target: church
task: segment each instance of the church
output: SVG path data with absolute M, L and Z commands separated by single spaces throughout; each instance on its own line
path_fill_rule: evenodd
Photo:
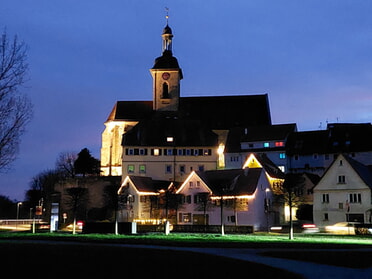
M 144 176 L 159 180 L 182 182 L 193 171 L 205 171 L 221 169 L 225 169 L 225 148 L 229 133 L 233 128 L 240 127 L 271 126 L 271 119 L 268 98 L 268 94 L 195 97 L 181 97 L 181 81 L 184 76 L 177 59 L 172 53 L 173 33 L 167 22 L 162 34 L 162 55 L 156 59 L 150 71 L 153 79 L 153 85 L 152 100 L 144 101 L 118 101 L 114 106 L 105 123 L 105 129 L 102 135 L 101 160 L 101 176 L 120 176 L 124 178 L 128 175 Z

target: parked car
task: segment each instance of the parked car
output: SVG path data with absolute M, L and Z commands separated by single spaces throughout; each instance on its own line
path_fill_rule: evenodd
M 296 233 L 315 233 L 319 232 L 319 228 L 315 227 L 317 226 L 311 222 L 307 221 L 293 221 L 293 231 Z M 270 229 L 271 232 L 284 233 L 289 233 L 290 228 L 290 224 L 288 223 L 285 224 L 272 226 Z
M 339 222 L 333 225 L 325 227 L 325 231 L 326 233 L 339 234 L 355 235 L 355 225 L 360 223 L 354 222 Z
M 84 222 L 82 221 L 76 221 L 76 232 L 82 232 L 83 226 L 84 226 Z M 66 230 L 71 231 L 73 231 L 73 223 L 70 224 L 66 226 Z

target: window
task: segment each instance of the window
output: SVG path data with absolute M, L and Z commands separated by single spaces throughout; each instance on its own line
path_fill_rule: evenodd
M 265 142 L 264 144 L 263 142 L 263 147 L 266 148 L 270 147 L 270 146 L 269 142 Z
M 200 187 L 200 181 L 197 181 L 196 183 L 196 187 Z
M 275 142 L 275 147 L 284 147 L 284 142 L 282 141 L 277 141 L 279 142 Z
M 165 154 L 168 156 L 172 156 L 173 154 L 173 149 L 165 149 Z
M 193 181 L 190 181 L 189 184 L 189 188 L 193 188 Z
M 165 168 L 165 173 L 167 174 L 172 173 L 172 165 L 166 165 Z
M 186 156 L 191 156 L 191 149 L 186 149 Z
M 206 156 L 210 156 L 212 152 L 211 149 L 204 149 L 203 151 L 203 155 Z
M 134 155 L 134 149 L 130 148 L 129 150 L 128 148 L 128 155 Z
M 185 165 L 180 165 L 179 168 L 181 174 L 185 173 Z
M 161 150 L 156 148 L 157 149 L 151 149 L 151 155 L 156 156 L 162 155 L 161 154 Z
M 314 153 L 316 154 L 313 154 L 313 159 L 316 160 L 318 159 L 318 154 Z
M 191 223 L 191 213 L 179 213 L 179 221 L 182 223 Z
M 128 165 L 127 168 L 127 172 L 130 173 L 134 173 L 135 169 L 135 166 L 133 165 Z
M 294 160 L 297 160 L 295 161 L 299 160 L 299 155 L 295 155 L 294 158 Z
M 329 220 L 328 217 L 328 213 L 324 213 L 324 221 L 328 221 Z
M 174 138 L 172 137 L 167 137 L 166 141 L 167 139 L 167 142 L 173 142 L 174 140 Z
M 343 166 L 343 161 L 341 159 L 339 162 L 339 166 Z
M 346 180 L 345 175 L 339 175 L 338 178 L 338 184 L 346 184 Z
M 167 99 L 169 98 L 168 85 L 165 81 L 162 86 L 163 88 L 162 97 L 163 99 Z
M 322 203 L 329 203 L 329 194 L 323 194 L 322 197 Z
M 147 155 L 147 149 L 142 149 L 144 148 L 140 149 L 139 150 L 139 155 L 143 155 L 141 156 Z
M 279 156 L 280 159 L 285 159 L 286 158 L 286 154 L 284 153 L 280 153 Z
M 198 149 L 194 149 L 194 153 L 193 154 L 194 156 L 198 156 L 199 154 L 199 150 Z
M 361 193 L 350 193 L 349 195 L 349 199 L 350 203 L 361 203 Z
M 139 173 L 146 173 L 146 165 L 139 165 Z
M 199 171 L 204 171 L 204 165 L 199 165 L 198 168 Z
M 182 149 L 178 149 L 177 152 L 178 157 L 179 156 L 183 156 L 184 154 L 184 150 Z

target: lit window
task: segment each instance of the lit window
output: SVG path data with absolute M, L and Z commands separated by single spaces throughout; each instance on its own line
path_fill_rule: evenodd
M 174 138 L 172 137 L 167 137 L 167 142 L 173 142 L 174 140 Z
M 127 168 L 127 172 L 130 173 L 134 173 L 135 168 L 134 165 L 128 165 Z
M 270 146 L 269 142 L 265 142 L 263 145 L 264 148 L 268 148 Z
M 280 153 L 279 156 L 280 159 L 285 159 L 286 158 L 286 154 L 284 153 Z
M 282 141 L 278 141 L 280 142 L 275 142 L 275 146 L 278 147 L 283 147 L 284 146 L 284 142 Z
M 159 156 L 160 154 L 160 153 L 159 149 L 154 149 L 153 152 L 154 157 L 155 156 Z
M 146 165 L 140 165 L 139 168 L 139 173 L 146 173 Z

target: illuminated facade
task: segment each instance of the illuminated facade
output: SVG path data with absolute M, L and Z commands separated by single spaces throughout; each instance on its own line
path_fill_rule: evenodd
M 166 180 L 158 180 L 150 177 L 131 175 L 126 176 L 118 192 L 121 201 L 120 220 L 125 221 L 135 221 L 141 223 L 157 224 L 167 219 L 175 224 L 186 225 L 220 225 L 222 216 L 224 225 L 252 225 L 255 230 L 263 230 L 275 223 L 279 223 L 284 220 L 284 209 L 276 197 L 277 193 L 283 182 L 284 175 L 271 161 L 256 154 L 250 154 L 244 168 L 240 169 L 193 171 L 183 179 L 182 183 L 171 182 Z M 223 211 L 221 216 L 221 198 L 223 202 Z
M 371 212 L 371 205 L 372 173 L 371 168 L 358 162 L 346 155 L 339 154 L 330 166 L 314 189 L 314 204 L 313 206 L 314 222 L 317 226 L 322 227 L 330 225 L 340 222 L 350 222 L 371 223 L 372 217 Z
M 173 35 L 172 30 L 167 24 L 162 33 L 162 55 L 155 59 L 154 65 L 150 70 L 153 80 L 153 101 L 117 101 L 105 124 L 105 129 L 102 135 L 101 158 L 101 174 L 105 176 L 116 175 L 125 177 L 126 175 L 153 176 L 158 179 L 181 181 L 193 170 L 206 170 L 221 169 L 225 167 L 225 147 L 229 132 L 232 127 L 241 127 L 263 125 L 271 125 L 271 118 L 267 94 L 252 95 L 219 96 L 197 97 L 181 97 L 180 90 L 180 82 L 183 78 L 183 74 L 177 59 L 172 53 Z M 152 135 L 150 140 L 148 133 Z M 171 143 L 170 138 L 174 138 Z M 157 136 L 161 134 L 161 138 Z

